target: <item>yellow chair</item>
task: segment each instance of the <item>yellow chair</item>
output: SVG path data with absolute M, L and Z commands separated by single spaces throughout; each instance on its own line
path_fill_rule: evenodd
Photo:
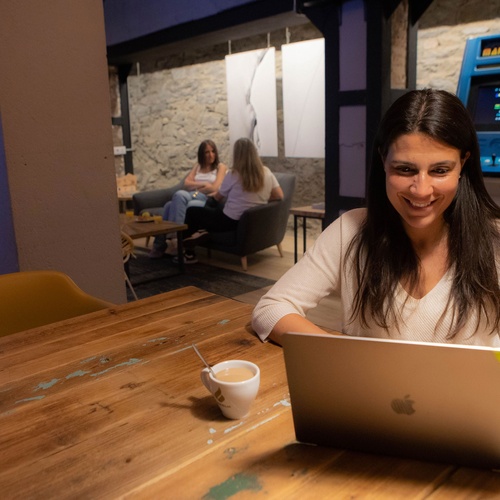
M 0 275 L 0 336 L 2 336 L 48 324 L 114 306 L 114 305 L 88 294 L 79 288 L 71 278 L 62 272 L 48 270 L 44 271 L 27 271 Z

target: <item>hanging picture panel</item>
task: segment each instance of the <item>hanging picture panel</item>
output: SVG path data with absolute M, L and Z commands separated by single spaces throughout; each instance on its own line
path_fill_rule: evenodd
M 274 47 L 226 56 L 226 72 L 229 131 L 231 147 L 238 138 L 245 137 L 250 138 L 255 144 L 261 156 L 269 156 L 273 157 L 278 155 L 277 114 L 276 91 L 275 52 Z
M 317 39 L 282 46 L 283 96 L 285 157 L 325 158 L 325 76 L 324 53 L 324 39 Z

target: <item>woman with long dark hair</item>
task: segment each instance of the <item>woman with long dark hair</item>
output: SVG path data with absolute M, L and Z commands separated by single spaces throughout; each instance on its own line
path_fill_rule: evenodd
M 348 211 L 329 226 L 305 255 L 259 302 L 253 314 L 253 327 L 262 339 L 269 338 L 279 343 L 283 332 L 326 333 L 305 318 L 306 313 L 329 293 L 340 295 L 342 317 L 332 321 L 341 332 L 351 335 L 435 342 L 448 342 L 500 346 L 500 209 L 488 194 L 483 181 L 476 133 L 468 112 L 457 97 L 445 91 L 426 89 L 406 93 L 392 105 L 381 122 L 374 146 L 367 191 L 367 208 Z

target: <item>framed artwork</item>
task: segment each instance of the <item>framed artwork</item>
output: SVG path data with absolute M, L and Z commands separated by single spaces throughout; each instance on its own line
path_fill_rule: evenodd
M 325 77 L 324 54 L 324 38 L 282 45 L 283 91 L 284 131 L 285 157 L 291 157 L 325 158 Z
M 261 156 L 278 156 L 278 150 L 275 58 L 275 49 L 273 47 L 264 49 L 235 54 L 225 56 L 229 131 L 231 147 L 238 138 L 243 137 L 251 138 L 256 146 Z

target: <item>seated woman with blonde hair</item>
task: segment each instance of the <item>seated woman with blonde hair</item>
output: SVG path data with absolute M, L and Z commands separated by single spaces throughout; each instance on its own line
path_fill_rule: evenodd
M 283 192 L 275 176 L 268 167 L 264 166 L 252 141 L 246 138 L 240 138 L 235 143 L 233 149 L 233 166 L 223 180 L 218 192 L 212 197 L 218 202 L 224 202 L 224 205 L 215 206 L 191 207 L 187 210 L 186 221 L 188 228 L 184 241 L 185 247 L 185 253 L 184 258 L 186 263 L 193 263 L 197 261 L 194 250 L 195 246 L 210 239 L 210 231 L 230 231 L 235 229 L 244 211 L 251 207 L 261 204 L 265 204 L 272 200 L 283 200 Z

